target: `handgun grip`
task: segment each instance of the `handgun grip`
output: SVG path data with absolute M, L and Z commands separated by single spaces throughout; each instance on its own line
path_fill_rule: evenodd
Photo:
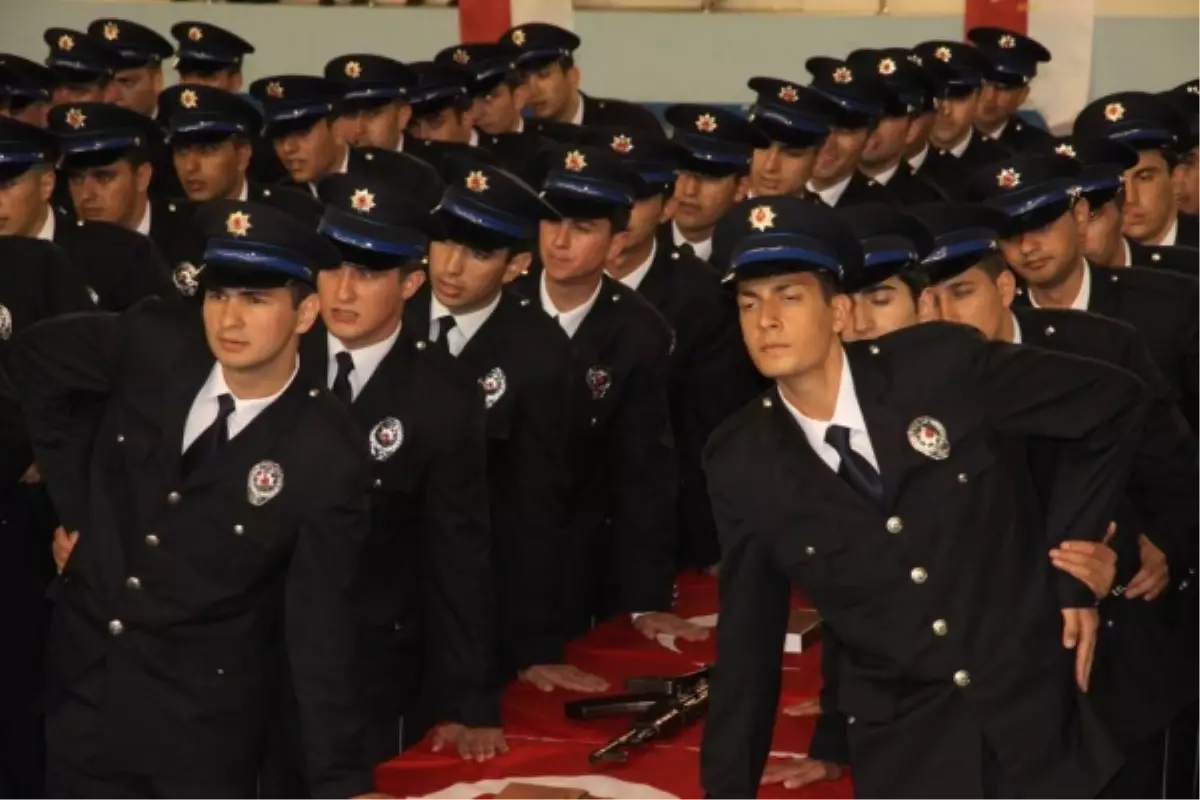
M 590 698 L 572 701 L 565 704 L 566 718 L 574 720 L 584 720 L 641 714 L 652 708 L 666 699 L 663 695 L 643 693 L 604 698 Z

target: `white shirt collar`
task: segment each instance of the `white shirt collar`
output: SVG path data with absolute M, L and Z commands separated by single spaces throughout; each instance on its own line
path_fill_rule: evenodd
M 465 314 L 450 312 L 431 291 L 430 328 L 430 341 L 436 341 L 441 332 L 434 330 L 435 326 L 440 327 L 439 319 L 448 315 L 453 316 L 455 325 L 451 330 L 448 348 L 452 355 L 458 356 L 499 305 L 502 292 L 498 292 L 489 304 L 484 307 Z
M 1077 295 L 1069 307 L 1074 310 L 1087 311 L 1089 306 L 1091 285 L 1091 274 L 1090 267 L 1084 261 L 1084 274 L 1079 291 Z M 1030 304 L 1037 309 L 1042 307 L 1037 302 L 1032 289 L 1029 293 Z
M 655 258 L 657 247 L 656 239 L 652 241 L 652 247 L 645 261 L 636 268 L 618 280 L 627 287 L 636 291 L 653 264 Z
M 587 315 L 596 303 L 603 286 L 603 279 L 599 280 L 595 290 L 590 298 L 584 303 L 574 309 L 564 312 L 559 311 L 549 296 L 546 284 L 546 275 L 543 270 L 540 277 L 540 299 L 543 310 L 548 314 L 556 318 L 560 325 L 569 337 L 573 337 Z
M 147 198 L 144 214 L 135 229 L 137 233 L 139 233 L 145 236 L 149 236 L 151 227 L 151 204 Z
M 239 193 L 238 200 L 244 202 L 249 200 L 248 181 L 244 175 Z
M 299 366 L 299 358 L 286 384 L 277 392 L 267 397 L 252 399 L 242 399 L 233 394 L 226 383 L 220 362 L 215 362 L 209 376 L 194 400 L 186 420 L 181 452 L 186 452 L 187 448 L 216 420 L 219 408 L 217 397 L 223 394 L 230 394 L 234 400 L 234 410 L 227 419 L 227 433 L 230 441 L 243 430 L 260 414 L 289 388 L 296 376 Z
M 999 139 L 1002 136 L 1009 124 L 1009 120 L 1007 118 L 994 132 L 986 134 L 988 138 L 994 141 Z
M 478 147 L 480 139 L 478 131 L 475 129 L 473 127 L 470 133 L 470 137 L 468 142 L 469 146 L 474 147 Z
M 908 160 L 910 166 L 914 173 L 922 166 L 925 161 L 930 149 L 928 143 L 922 148 L 922 150 Z
M 806 416 L 797 409 L 777 390 L 780 398 L 789 412 L 799 425 L 810 445 L 820 458 L 835 471 L 840 467 L 840 457 L 835 449 L 824 440 L 829 427 L 835 424 L 843 426 L 850 430 L 850 446 L 878 470 L 878 462 L 871 444 L 860 405 L 857 398 L 853 377 L 847 357 L 843 349 L 838 393 L 832 418 L 826 421 L 816 420 Z
M 867 176 L 879 184 L 886 186 L 888 183 L 894 176 L 898 170 L 900 162 L 899 162 L 888 169 L 874 176 Z
M 37 233 L 36 238 L 46 241 L 53 241 L 56 231 L 56 222 L 54 210 L 48 207 L 45 221 L 39 232 Z
M 1171 226 L 1161 240 L 1155 243 L 1158 246 L 1175 246 L 1178 234 L 1178 216 L 1173 218 Z
M 520 133 L 524 132 L 525 128 L 524 121 L 524 117 L 520 115 L 518 117 L 518 122 L 514 132 L 516 133 Z
M 807 185 L 807 189 L 811 192 L 816 193 L 827 206 L 834 207 L 840 199 L 847 187 L 853 176 L 853 171 L 841 181 L 823 190 L 818 190 L 810 179 Z
M 581 92 L 578 95 L 578 103 L 577 108 L 570 122 L 575 125 L 583 125 L 584 109 L 584 97 Z
M 402 130 L 399 137 L 398 143 L 395 149 L 396 152 L 404 152 L 405 139 L 405 135 Z
M 1013 331 L 1011 343 L 1016 344 L 1022 344 L 1022 337 L 1020 325 L 1016 315 L 1010 312 L 1010 316 L 1012 321 Z
M 951 148 L 949 152 L 956 158 L 960 158 L 969 146 L 974 136 L 974 128 L 970 127 L 967 132 L 967 134 L 961 142 L 955 146 Z
M 712 240 L 711 236 L 703 241 L 697 242 L 692 242 L 686 239 L 674 221 L 672 221 L 672 231 L 673 241 L 677 248 L 686 244 L 690 246 L 697 257 L 706 262 L 710 260 L 712 253 Z
M 395 331 L 387 338 L 374 344 L 350 351 L 354 364 L 354 369 L 350 372 L 349 379 L 352 392 L 352 399 L 356 399 L 379 366 L 396 342 L 403 326 L 398 324 Z M 327 385 L 331 387 L 337 374 L 337 354 L 348 350 L 342 342 L 331 333 L 327 333 L 328 352 Z
M 1121 266 L 1133 266 L 1132 261 L 1132 253 L 1129 241 L 1126 237 L 1122 236 L 1121 239 L 1124 255 L 1124 260 Z

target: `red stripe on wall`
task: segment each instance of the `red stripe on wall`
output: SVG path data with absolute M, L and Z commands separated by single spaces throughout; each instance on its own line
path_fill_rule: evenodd
M 975 27 L 999 27 L 1023 34 L 1028 34 L 1028 0 L 966 0 L 964 19 L 964 33 Z
M 492 42 L 511 26 L 511 5 L 509 0 L 459 0 L 459 18 L 460 40 L 465 43 Z

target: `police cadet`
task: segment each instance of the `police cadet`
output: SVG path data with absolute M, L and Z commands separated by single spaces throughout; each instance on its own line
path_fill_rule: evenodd
M 568 532 L 573 407 L 582 385 L 565 332 L 534 303 L 504 286 L 531 265 L 541 219 L 560 219 L 557 213 L 517 176 L 491 165 L 460 159 L 447 164 L 445 191 L 434 214 L 440 227 L 430 247 L 429 282 L 405 308 L 405 322 L 425 346 L 452 358 L 481 395 L 478 401 L 487 412 L 487 464 L 501 653 L 496 678 L 503 683 L 515 674 L 540 688 L 603 689 L 603 681 L 563 662 L 565 638 L 559 616 Z
M 1048 132 L 1021 119 L 1017 113 L 1028 98 L 1032 79 L 1036 76 L 1039 63 L 1051 62 L 1051 53 L 1040 43 L 1028 36 L 1006 29 L 994 27 L 976 27 L 967 32 L 967 40 L 976 45 L 989 62 L 973 124 L 979 133 L 1015 152 L 1019 152 L 1042 142 L 1051 136 Z
M 125 313 L 72 315 L 42 322 L 13 341 L 11 375 L 23 398 L 38 461 L 65 525 L 80 532 L 63 572 L 48 652 L 48 790 L 53 796 L 144 795 L 243 797 L 254 795 L 257 760 L 277 706 L 272 702 L 286 666 L 298 701 L 307 788 L 315 796 L 352 796 L 372 790 L 371 761 L 361 739 L 365 716 L 353 670 L 355 614 L 352 598 L 369 524 L 367 505 L 368 468 L 359 433 L 337 400 L 299 375 L 299 336 L 317 320 L 318 302 L 312 291 L 313 271 L 339 260 L 334 246 L 279 211 L 253 204 L 217 200 L 204 208 L 201 225 L 212 233 L 205 256 L 203 323 L 192 308 L 151 300 Z
M 767 146 L 754 149 L 751 163 L 747 196 L 774 195 L 806 196 L 818 152 L 830 134 L 830 125 L 838 110 L 834 103 L 812 88 L 788 81 L 767 77 L 753 77 L 746 85 L 758 95 L 748 117 L 770 141 Z
M 89 36 L 106 41 L 116 50 L 120 63 L 116 67 L 109 100 L 115 104 L 138 112 L 152 118 L 157 110 L 157 95 L 163 88 L 162 61 L 174 55 L 175 49 L 168 40 L 149 28 L 123 19 L 101 18 L 92 22 L 87 29 Z
M 1139 162 L 1126 173 L 1124 192 L 1124 232 L 1131 240 L 1148 245 L 1182 245 L 1195 248 L 1200 244 L 1200 224 L 1195 216 L 1179 213 L 1171 174 L 1184 153 L 1191 148 L 1191 128 L 1186 118 L 1169 103 L 1152 94 L 1140 92 L 1125 92 L 1103 97 L 1086 106 L 1076 118 L 1072 132 L 1077 136 L 1099 136 L 1117 140 L 1138 150 Z
M 532 23 L 513 28 L 501 35 L 497 42 L 510 45 L 518 50 L 514 64 L 525 75 L 529 91 L 528 106 L 534 119 L 589 126 L 625 125 L 653 132 L 663 128 L 654 114 L 642 106 L 620 100 L 591 97 L 580 90 L 581 74 L 573 55 L 581 43 L 579 37 L 571 32 L 549 23 Z
M 175 65 L 180 82 L 212 86 L 230 92 L 240 92 L 243 87 L 242 67 L 245 57 L 255 52 L 254 46 L 244 39 L 225 29 L 207 22 L 183 21 L 172 26 L 171 34 L 178 42 Z
M 0 53 L 0 116 L 8 116 L 38 127 L 45 127 L 52 94 L 57 81 L 50 69 L 38 63 L 14 54 Z
M 770 141 L 759 127 L 737 114 L 715 106 L 692 104 L 677 104 L 666 107 L 665 118 L 672 127 L 671 139 L 681 150 L 675 187 L 676 213 L 669 225 L 665 223 L 659 228 L 659 244 L 665 249 L 687 247 L 702 261 L 709 262 L 713 252 L 712 237 L 718 221 L 749 188 L 748 176 L 754 151 L 770 147 Z
M 1173 173 L 1176 189 L 1178 207 L 1181 213 L 1194 216 L 1200 213 L 1200 150 L 1198 150 L 1198 128 L 1200 124 L 1200 79 L 1194 78 L 1166 91 L 1158 93 L 1158 96 L 1171 104 L 1183 115 L 1187 118 L 1190 126 L 1189 147 L 1181 148 L 1182 153 L 1180 161 Z
M 350 148 L 340 136 L 336 126 L 338 111 L 344 92 L 338 83 L 320 77 L 301 75 L 280 75 L 258 79 L 251 84 L 249 93 L 263 105 L 265 122 L 264 135 L 272 144 L 276 153 L 289 175 L 288 185 L 309 190 L 315 197 L 317 181 L 326 174 L 345 173 Z
M 704 630 L 670 613 L 676 530 L 676 467 L 668 397 L 671 330 L 657 311 L 634 291 L 604 274 L 604 268 L 620 255 L 627 241 L 630 213 L 642 180 L 606 148 L 560 146 L 544 151 L 542 193 L 564 219 L 542 221 L 539 240 L 540 268 L 529 272 L 523 289 L 570 337 L 576 351 L 578 388 L 583 394 L 572 503 L 563 619 L 571 636 L 617 612 L 633 613 L 635 627 L 649 638 L 660 632 L 701 639 Z
M 522 75 L 516 68 L 517 49 L 504 41 L 497 43 L 460 44 L 443 49 L 434 58 L 434 63 L 451 64 L 467 71 L 471 75 L 470 93 L 473 100 L 472 117 L 477 128 L 485 134 L 494 135 L 524 132 L 524 119 L 521 113 L 528 100 L 529 90 Z
M 907 117 L 908 108 L 887 85 L 877 78 L 875 70 L 865 73 L 854 70 L 844 61 L 827 57 L 812 57 L 804 64 L 812 77 L 811 86 L 836 104 L 838 112 L 831 125 L 831 132 L 818 154 L 808 189 L 817 194 L 826 205 L 837 207 L 863 202 L 895 202 L 890 193 L 876 181 L 859 171 L 858 167 L 868 142 L 884 117 Z
M 908 159 L 912 143 L 925 141 L 934 116 L 930 112 L 935 91 L 934 84 L 924 69 L 910 59 L 908 50 L 895 48 L 884 50 L 859 49 L 853 52 L 846 59 L 847 66 L 859 75 L 872 75 L 888 86 L 905 107 L 903 113 L 898 106 L 880 120 L 868 139 L 860 159 L 859 170 L 877 183 L 885 187 L 895 200 L 905 205 L 941 200 L 946 196 L 937 186 L 923 177 L 914 175 Z
M 448 62 L 415 62 L 410 65 L 416 78 L 407 95 L 413 112 L 407 129 L 414 137 L 428 141 L 450 142 L 474 146 L 479 143 L 478 132 L 474 129 L 473 101 L 469 91 L 472 80 L 470 73 L 452 60 Z
M 664 138 L 629 127 L 586 128 L 581 142 L 609 149 L 643 179 L 635 194 L 624 250 L 606 269 L 608 275 L 641 295 L 661 313 L 673 330 L 669 393 L 679 479 L 678 504 L 677 567 L 710 567 L 720 559 L 700 459 L 704 444 L 714 428 L 758 391 L 760 384 L 738 336 L 733 305 L 714 272 L 693 255 L 662 246 L 655 235 L 660 224 L 670 221 L 675 205 L 673 195 L 678 149 Z
M 952 206 L 937 204 L 913 209 L 938 235 L 938 258 L 925 262 L 942 319 L 976 326 L 988 339 L 1031 345 L 1106 361 L 1142 377 L 1151 398 L 1125 497 L 1128 507 L 1118 513 L 1115 531 L 1105 538 L 1116 551 L 1115 581 L 1111 573 L 1097 586 L 1079 569 L 1092 543 L 1068 542 L 1051 553 L 1056 567 L 1090 583 L 1100 597 L 1101 626 L 1090 696 L 1123 752 L 1126 761 L 1101 797 L 1153 797 L 1162 793 L 1165 729 L 1182 707 L 1196 696 L 1194 680 L 1186 679 L 1178 644 L 1168 626 L 1165 607 L 1172 565 L 1179 572 L 1187 541 L 1195 538 L 1197 464 L 1196 447 L 1174 402 L 1172 390 L 1155 364 L 1141 336 L 1129 325 L 1098 315 L 1063 309 L 1010 308 L 1016 283 L 996 248 L 996 230 L 1003 230 L 1008 218 L 985 206 Z M 1045 455 L 1036 444 L 1031 452 L 1035 461 Z
M 104 222 L 73 221 L 51 207 L 49 201 L 55 186 L 54 165 L 58 157 L 58 143 L 52 133 L 11 119 L 0 118 L 0 154 L 11 167 L 8 180 L 0 187 L 0 235 L 29 236 L 53 242 L 61 247 L 84 276 L 97 304 L 107 310 L 123 310 L 145 297 L 171 291 L 166 265 L 154 244 L 146 237 L 118 225 Z
M 45 31 L 43 37 L 50 50 L 45 62 L 56 79 L 52 97 L 53 104 L 69 102 L 105 102 L 111 100 L 113 95 L 110 85 L 115 72 L 123 63 L 117 50 L 103 39 L 98 39 L 85 33 L 64 28 L 50 28 Z
M 849 309 L 835 282 L 862 263 L 862 248 L 834 213 L 786 197 L 738 204 L 745 232 L 731 259 L 745 341 L 757 368 L 779 385 L 726 422 L 713 436 L 706 451 L 706 470 L 722 545 L 721 618 L 702 757 L 702 782 L 710 797 L 739 797 L 754 794 L 767 755 L 776 713 L 791 582 L 809 597 L 842 647 L 837 708 L 856 719 L 847 729 L 856 791 L 864 796 L 929 796 L 1093 795 L 1104 784 L 1119 760 L 1102 726 L 1078 694 L 1087 684 L 1098 619 L 1092 589 L 1068 575 L 1052 573 L 1042 543 L 1100 539 L 1112 516 L 1142 419 L 1141 385 L 1134 377 L 1097 362 L 986 342 L 961 327 L 929 322 L 860 344 L 839 342 Z M 1030 434 L 1057 438 L 1064 452 L 1045 519 L 1027 484 L 1022 443 Z
M 368 54 L 351 54 L 334 58 L 326 64 L 324 72 L 326 78 L 341 84 L 343 92 L 338 108 L 339 116 L 336 124 L 339 135 L 350 147 L 364 147 L 368 146 L 397 151 L 404 150 L 404 134 L 411 117 L 411 109 L 407 100 L 407 91 L 417 79 L 410 68 L 401 62 L 387 57 Z

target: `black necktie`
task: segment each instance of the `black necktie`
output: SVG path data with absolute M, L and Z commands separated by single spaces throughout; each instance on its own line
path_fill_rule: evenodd
M 694 248 L 691 244 L 686 243 L 678 246 L 678 251 L 685 257 L 697 257 Z
M 840 425 L 829 425 L 825 438 L 826 443 L 833 447 L 840 457 L 838 475 L 863 496 L 877 504 L 882 503 L 883 495 L 881 477 L 877 470 L 859 453 L 850 446 L 850 429 Z
M 344 350 L 336 353 L 337 371 L 332 386 L 332 391 L 335 396 L 347 405 L 353 404 L 353 393 L 349 378 L 350 374 L 355 368 L 353 358 L 350 352 Z
M 229 440 L 227 420 L 236 407 L 232 394 L 225 393 L 218 396 L 218 411 L 215 421 L 195 439 L 183 454 L 181 464 L 184 476 L 189 475 L 216 456 L 219 451 Z
M 449 356 L 453 355 L 449 347 L 449 335 L 456 325 L 455 317 L 449 314 L 438 318 L 439 327 L 438 336 L 435 347 L 444 353 Z

